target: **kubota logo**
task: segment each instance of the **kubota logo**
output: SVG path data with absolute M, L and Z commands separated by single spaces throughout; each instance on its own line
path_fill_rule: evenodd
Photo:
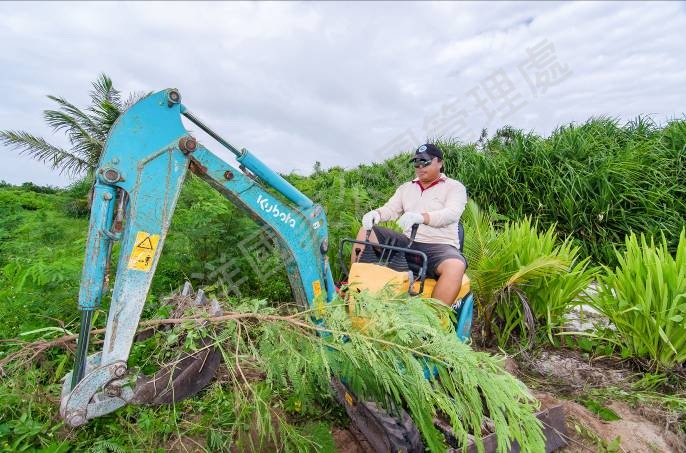
M 262 210 L 267 213 L 271 213 L 273 217 L 277 218 L 294 229 L 296 224 L 294 217 L 292 219 L 290 213 L 282 212 L 276 204 L 267 198 L 261 196 L 263 195 L 258 195 L 257 202 Z

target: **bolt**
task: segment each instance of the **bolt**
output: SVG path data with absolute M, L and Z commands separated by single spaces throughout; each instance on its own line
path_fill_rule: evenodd
M 113 374 L 114 376 L 119 378 L 124 376 L 125 375 L 127 370 L 126 365 L 121 364 L 116 366 L 113 370 Z
M 85 415 L 83 411 L 74 411 L 74 412 L 68 415 L 67 420 L 68 424 L 74 427 L 77 427 L 82 425 L 86 423 L 86 419 Z
M 232 171 L 227 170 L 227 171 L 224 172 L 224 177 L 226 180 L 230 180 L 233 179 L 234 175 Z
M 108 169 L 104 171 L 104 179 L 108 182 L 112 183 L 117 182 L 120 178 L 119 172 L 113 169 Z
M 184 154 L 189 154 L 196 150 L 197 146 L 197 142 L 195 138 L 190 136 L 185 136 L 180 138 L 179 143 L 179 147 Z
M 180 94 L 177 90 L 173 89 L 168 91 L 168 107 L 171 107 L 170 108 L 175 104 L 179 103 L 181 98 Z

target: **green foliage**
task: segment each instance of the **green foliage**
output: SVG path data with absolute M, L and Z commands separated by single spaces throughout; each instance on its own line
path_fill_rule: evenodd
M 608 422 L 621 420 L 621 418 L 615 411 L 596 400 L 591 398 L 588 398 L 581 401 L 582 404 L 593 413 L 597 415 L 601 419 Z
M 287 451 L 319 451 L 333 444 L 329 433 L 311 425 L 311 419 L 332 420 L 323 408 L 331 405 L 329 378 L 332 373 L 343 376 L 358 396 L 380 401 L 392 411 L 394 407 L 406 407 L 416 421 L 431 451 L 445 451 L 442 435 L 433 427 L 432 418 L 437 411 L 445 415 L 462 443 L 467 443 L 467 432 L 479 433 L 485 410 L 494 421 L 500 442 L 498 451 L 505 451 L 509 441 L 517 440 L 526 450 L 541 451 L 543 440 L 538 422 L 533 415 L 536 405 L 524 385 L 502 369 L 499 358 L 475 351 L 457 339 L 448 319 L 449 309 L 436 301 L 360 294 L 355 305 L 356 314 L 370 321 L 364 333 L 355 329 L 348 314 L 349 307 L 340 300 L 317 306 L 316 313 L 327 325 L 325 335 L 320 335 L 308 319 L 313 313 L 302 312 L 283 317 L 265 301 L 245 301 L 231 310 L 238 316 L 216 328 L 200 327 L 192 322 L 177 325 L 172 331 L 159 331 L 156 346 L 147 349 L 149 360 L 165 362 L 174 359 L 174 343 L 185 343 L 190 334 L 211 336 L 224 355 L 224 377 L 200 396 L 174 405 L 151 408 L 128 406 L 112 414 L 94 420 L 66 437 L 61 421 L 53 419 L 55 408 L 48 401 L 57 399 L 61 388 L 55 377 L 55 366 L 67 356 L 59 351 L 26 368 L 14 369 L 11 380 L 0 381 L 0 396 L 10 409 L 0 415 L 0 441 L 20 449 L 38 448 L 61 442 L 76 450 L 107 451 L 166 448 L 180 439 L 204 436 L 204 443 L 212 451 L 274 449 L 278 446 Z M 427 365 L 438 376 L 430 381 L 423 376 Z
M 177 288 L 186 279 L 196 285 L 213 285 L 219 296 L 257 296 L 276 301 L 292 300 L 291 290 L 282 257 L 277 247 L 252 249 L 252 245 L 263 236 L 255 223 L 220 194 L 197 177 L 189 175 L 184 184 L 152 286 L 153 293 L 164 295 Z M 274 269 L 267 282 L 255 268 L 258 262 L 261 268 Z M 223 281 L 228 287 L 220 287 Z M 265 249 L 270 255 L 265 256 Z
M 560 330 L 575 302 L 593 278 L 594 270 L 587 267 L 588 259 L 579 259 L 577 247 L 572 246 L 569 239 L 559 244 L 552 227 L 541 234 L 528 218 L 518 222 L 506 222 L 501 229 L 496 229 L 490 216 L 479 209 L 474 202 L 470 201 L 464 214 L 465 238 L 464 253 L 469 262 L 469 275 L 487 341 L 493 332 L 502 347 L 509 342 L 513 333 L 533 335 L 534 323 L 553 343 L 553 333 Z
M 457 339 L 451 323 L 445 322 L 450 316 L 450 309 L 439 302 L 384 294 L 374 296 L 368 293 L 356 295 L 355 315 L 368 321 L 364 330 L 357 330 L 348 312 L 350 307 L 341 300 L 318 304 L 313 313 L 300 313 L 285 319 L 268 320 L 263 317 L 277 313 L 263 302 L 242 305 L 235 308 L 238 312 L 262 314 L 258 324 L 239 321 L 217 335 L 217 343 L 222 344 L 226 364 L 238 396 L 246 402 L 238 407 L 256 407 L 257 415 L 251 414 L 265 441 L 299 443 L 289 437 L 282 419 L 266 402 L 266 394 L 284 398 L 293 412 L 306 416 L 324 395 L 329 395 L 330 375 L 345 377 L 346 383 L 358 397 L 379 401 L 389 409 L 405 407 L 417 424 L 430 451 L 446 451 L 443 436 L 433 425 L 433 415 L 440 411 L 449 420 L 460 442 L 466 446 L 468 433 L 480 433 L 485 410 L 494 421 L 500 442 L 498 451 L 506 451 L 507 439 L 518 441 L 526 451 L 539 451 L 544 447 L 539 424 L 534 416 L 535 404 L 525 387 L 501 367 L 501 359 L 474 350 Z M 307 319 L 313 314 L 323 321 L 325 335 L 317 335 Z M 264 370 L 265 379 L 254 385 L 245 375 L 254 376 L 253 369 Z M 424 374 L 428 366 L 438 378 L 427 380 Z M 241 419 L 244 415 L 236 413 L 236 418 Z
M 30 189 L 10 186 L 0 189 L 0 271 L 0 336 L 5 338 L 15 336 L 20 332 L 46 326 L 46 316 L 68 321 L 76 316 L 75 308 L 84 253 L 87 224 L 86 219 L 76 219 L 67 215 L 64 206 L 71 198 L 62 191 L 55 194 L 39 192 Z
M 471 197 L 481 206 L 492 206 L 500 213 L 512 219 L 519 219 L 531 215 L 544 229 L 554 225 L 560 235 L 573 238 L 575 244 L 580 246 L 584 256 L 591 256 L 594 261 L 607 264 L 615 264 L 614 247 L 623 245 L 624 237 L 632 231 L 655 235 L 663 231 L 671 252 L 675 250 L 679 232 L 686 219 L 686 190 L 681 182 L 686 176 L 686 120 L 673 120 L 661 129 L 648 118 L 640 117 L 620 127 L 617 121 L 605 118 L 594 118 L 583 124 L 560 127 L 546 138 L 511 128 L 503 128 L 483 144 L 481 151 L 477 146 L 445 142 L 440 144 L 445 156 L 447 173 L 464 183 Z
M 45 110 L 42 115 L 46 123 L 56 132 L 65 132 L 72 148 L 67 150 L 51 144 L 45 139 L 24 131 L 0 131 L 0 142 L 51 166 L 61 173 L 65 172 L 73 176 L 92 173 L 97 165 L 110 129 L 120 114 L 142 95 L 133 93 L 126 101 L 122 100 L 120 92 L 114 88 L 112 80 L 105 74 L 101 74 L 92 84 L 91 103 L 84 111 L 61 97 L 48 95 L 49 99 L 58 105 L 58 110 Z
M 616 346 L 623 356 L 651 360 L 656 367 L 672 367 L 684 363 L 686 358 L 686 234 L 682 228 L 676 254 L 671 256 L 665 237 L 657 244 L 641 235 L 639 240 L 634 233 L 627 237 L 624 252 L 617 252 L 618 265 L 614 270 L 607 268 L 599 280 L 598 292 L 591 300 L 591 304 L 610 320 L 612 327 L 599 331 L 598 335 Z

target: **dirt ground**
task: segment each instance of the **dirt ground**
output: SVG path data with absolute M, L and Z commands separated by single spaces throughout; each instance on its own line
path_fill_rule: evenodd
M 562 403 L 567 419 L 567 433 L 569 437 L 569 446 L 561 451 L 568 452 L 581 452 L 598 451 L 599 446 L 614 446 L 616 451 L 630 453 L 656 452 L 673 453 L 686 453 L 686 436 L 678 432 L 666 413 L 650 406 L 632 407 L 622 401 L 610 401 L 604 405 L 612 410 L 622 419 L 614 421 L 604 421 L 584 406 L 571 400 L 584 389 L 607 386 L 628 386 L 632 378 L 632 373 L 618 364 L 610 362 L 589 363 L 577 351 L 544 351 L 536 357 L 519 363 L 511 371 L 526 381 L 533 376 L 540 376 L 538 391 L 534 391 L 534 396 L 540 400 L 544 409 Z
M 604 444 L 608 446 L 619 437 L 619 442 L 616 451 L 630 453 L 681 453 L 686 451 L 686 445 L 684 439 L 654 421 L 649 419 L 624 403 L 615 401 L 607 405 L 620 416 L 621 420 L 606 422 L 602 420 L 583 406 L 573 401 L 560 400 L 548 393 L 538 393 L 534 395 L 542 402 L 543 407 L 549 407 L 562 404 L 567 420 L 568 447 L 562 448 L 559 452 L 574 453 L 604 451 L 598 448 Z
M 338 428 L 334 428 L 333 432 L 333 436 L 337 449 L 342 453 L 374 453 L 374 452 L 363 438 L 360 433 L 351 427 L 350 429 Z

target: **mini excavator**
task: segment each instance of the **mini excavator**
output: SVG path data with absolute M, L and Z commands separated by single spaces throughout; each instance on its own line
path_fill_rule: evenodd
M 154 404 L 171 403 L 195 394 L 210 382 L 219 365 L 220 354 L 211 348 L 201 348 L 202 352 L 188 355 L 170 368 L 162 368 L 153 376 L 145 376 L 127 367 L 132 344 L 147 332 L 137 332 L 142 311 L 162 250 L 182 184 L 188 170 L 197 175 L 261 225 L 270 228 L 284 252 L 290 256 L 286 266 L 295 302 L 304 309 L 312 307 L 316 300 L 332 301 L 337 291 L 328 259 L 329 241 L 325 211 L 246 149 L 238 149 L 218 135 L 186 108 L 177 89 L 166 89 L 142 98 L 121 115 L 111 129 L 96 172 L 85 258 L 78 300 L 81 320 L 74 369 L 64 378 L 59 412 L 68 425 L 76 427 L 128 404 Z M 350 288 L 375 290 L 388 283 L 404 288 L 413 296 L 429 291 L 436 282 L 426 278 L 426 257 L 423 253 L 389 244 L 374 244 L 383 249 L 382 255 L 359 259 L 348 269 Z M 342 382 L 334 377 L 331 384 L 355 425 L 376 451 L 424 451 L 418 431 L 405 412 L 391 416 L 374 402 L 356 401 Z M 120 250 L 102 349 L 88 356 L 90 334 L 94 312 L 99 306 L 106 290 L 112 251 L 114 242 L 120 242 Z M 469 290 L 469 280 L 465 277 L 458 300 L 456 333 L 461 340 L 469 338 L 474 300 Z M 547 452 L 564 445 L 564 415 L 552 409 L 538 414 L 545 427 Z M 183 116 L 231 152 L 239 163 L 237 169 L 200 144 L 183 126 Z M 404 253 L 418 255 L 418 267 L 409 270 L 401 257 Z M 198 306 L 208 305 L 201 289 L 193 301 Z M 484 445 L 495 450 L 495 440 L 485 436 Z M 183 295 L 193 297 L 187 283 Z M 212 306 L 210 313 L 217 315 L 218 306 Z M 345 240 L 370 245 L 368 241 Z

